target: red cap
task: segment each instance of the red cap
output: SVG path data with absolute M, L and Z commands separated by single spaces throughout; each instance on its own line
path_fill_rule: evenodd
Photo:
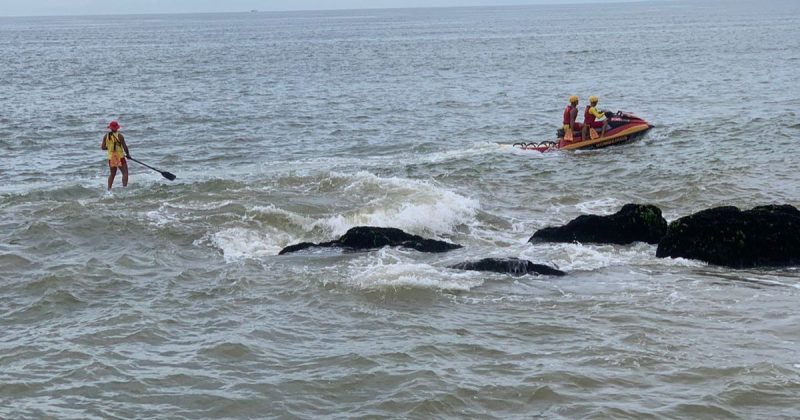
M 120 127 L 120 126 L 117 121 L 111 121 L 107 127 L 113 131 L 117 131 Z

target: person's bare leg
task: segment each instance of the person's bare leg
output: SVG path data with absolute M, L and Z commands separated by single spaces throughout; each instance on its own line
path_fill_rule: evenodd
M 108 178 L 108 190 L 111 190 L 112 188 L 113 182 L 115 178 L 117 170 L 117 168 L 115 167 L 110 167 L 110 174 Z
M 122 175 L 122 181 L 123 187 L 126 187 L 128 183 L 128 169 L 127 162 L 126 162 L 124 163 L 123 163 L 120 169 L 121 169 Z

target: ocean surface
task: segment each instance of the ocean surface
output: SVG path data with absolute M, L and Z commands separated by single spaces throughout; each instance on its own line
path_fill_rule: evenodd
M 648 418 L 800 418 L 800 270 L 791 268 L 734 270 L 690 260 L 656 258 L 654 245 L 528 244 L 532 232 L 586 214 L 612 214 L 629 202 L 660 206 L 668 222 L 712 206 L 800 205 L 800 2 L 769 0 L 305 12 L 17 18 L 0 19 L 0 418 Z M 512 142 L 552 140 L 568 95 L 599 95 L 601 108 L 633 112 L 655 125 L 646 137 L 632 144 L 593 151 L 541 153 L 515 149 Z M 282 247 L 304 241 L 329 241 L 360 225 L 384 226 L 465 245 L 463 249 L 439 255 L 393 248 L 357 253 L 323 250 L 277 256 Z M 179 177 L 173 182 L 131 161 L 129 187 L 106 190 L 107 168 L 100 141 L 110 119 L 119 120 L 134 158 Z M 567 277 L 505 275 L 452 270 L 449 265 L 491 256 L 524 258 L 568 271 Z

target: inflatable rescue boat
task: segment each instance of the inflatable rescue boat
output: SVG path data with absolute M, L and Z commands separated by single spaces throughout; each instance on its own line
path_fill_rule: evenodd
M 627 143 L 644 136 L 647 131 L 653 127 L 651 124 L 631 113 L 620 111 L 615 112 L 606 112 L 606 120 L 609 128 L 604 131 L 589 130 L 590 135 L 583 139 L 580 132 L 574 132 L 571 140 L 562 129 L 558 129 L 555 141 L 547 141 L 527 143 L 514 143 L 513 146 L 526 150 L 533 150 L 541 152 L 556 150 L 573 150 L 601 148 L 613 145 Z

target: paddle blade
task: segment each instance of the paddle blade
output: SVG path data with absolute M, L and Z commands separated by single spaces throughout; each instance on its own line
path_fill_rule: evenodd
M 593 141 L 594 140 L 600 137 L 594 128 L 590 128 L 590 137 Z
M 163 171 L 161 173 L 163 177 L 171 181 L 175 180 L 177 176 L 169 172 Z

